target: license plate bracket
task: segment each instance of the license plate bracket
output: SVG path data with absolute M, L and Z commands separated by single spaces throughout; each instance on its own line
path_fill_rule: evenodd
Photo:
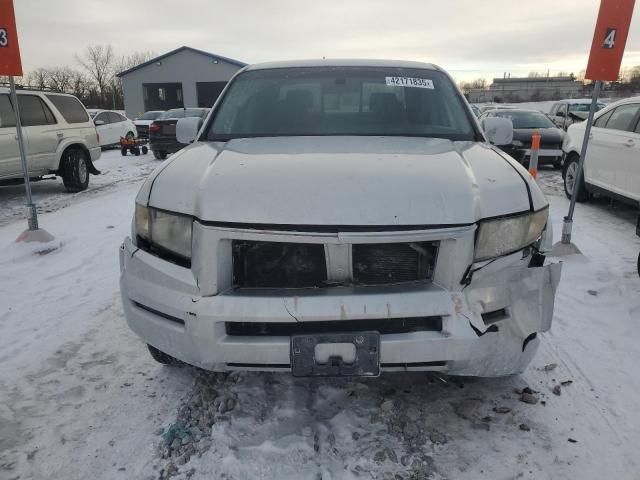
M 380 332 L 355 332 L 353 333 L 316 334 L 297 334 L 291 336 L 291 349 L 290 354 L 292 374 L 297 377 L 320 376 L 378 376 L 380 372 Z M 316 346 L 321 344 L 352 344 L 355 348 L 355 357 L 351 363 L 345 363 L 341 357 L 330 356 L 325 362 L 320 363 L 317 358 Z

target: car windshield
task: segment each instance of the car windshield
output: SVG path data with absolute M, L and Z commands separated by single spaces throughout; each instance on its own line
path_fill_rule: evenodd
M 340 67 L 296 67 L 248 71 L 236 77 L 223 99 L 207 134 L 210 140 L 225 140 L 244 137 L 283 136 L 376 135 L 439 137 L 454 140 L 474 140 L 475 132 L 470 117 L 461 97 L 448 77 L 439 71 L 427 69 Z
M 154 120 L 160 117 L 164 112 L 158 111 L 149 111 L 138 117 L 138 120 Z
M 506 110 L 504 111 L 496 112 L 494 115 L 498 117 L 509 118 L 512 122 L 514 129 L 547 128 L 555 128 L 554 124 L 548 117 L 541 113 L 535 112 Z
M 580 103 L 578 104 L 569 104 L 568 108 L 569 112 L 589 112 L 590 108 L 590 103 Z M 600 110 L 601 109 L 606 105 L 598 103 L 596 107 L 596 111 Z
M 189 117 L 197 117 L 201 116 L 206 109 L 190 108 L 181 108 L 179 109 L 175 109 L 169 110 L 161 114 L 157 119 L 161 120 L 170 119 L 177 119 Z

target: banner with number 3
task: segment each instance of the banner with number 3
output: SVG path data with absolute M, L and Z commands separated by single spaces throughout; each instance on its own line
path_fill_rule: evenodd
M 0 0 L 0 75 L 17 76 L 22 76 L 22 67 L 14 11 L 13 0 Z

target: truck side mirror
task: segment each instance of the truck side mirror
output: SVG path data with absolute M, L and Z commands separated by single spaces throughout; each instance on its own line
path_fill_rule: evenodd
M 199 117 L 188 117 L 179 119 L 176 125 L 176 138 L 179 143 L 185 144 L 189 144 L 193 142 L 197 137 L 197 135 L 202 124 L 202 119 Z

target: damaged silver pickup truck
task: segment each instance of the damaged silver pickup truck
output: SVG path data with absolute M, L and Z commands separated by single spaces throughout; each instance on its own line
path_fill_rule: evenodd
M 492 118 L 483 131 L 450 77 L 439 67 L 415 62 L 322 60 L 263 64 L 245 67 L 230 81 L 206 120 L 181 119 L 176 127 L 179 141 L 192 144 L 166 161 L 147 180 L 137 195 L 132 235 L 124 241 L 120 253 L 122 299 L 128 324 L 148 345 L 153 358 L 163 363 L 184 362 L 214 371 L 244 370 L 283 371 L 299 376 L 334 375 L 378 375 L 381 371 L 436 370 L 458 375 L 499 376 L 521 372 L 530 362 L 540 342 L 539 334 L 550 329 L 561 264 L 551 264 L 544 258 L 552 243 L 547 200 L 526 170 L 489 142 L 511 134 L 509 120 Z

